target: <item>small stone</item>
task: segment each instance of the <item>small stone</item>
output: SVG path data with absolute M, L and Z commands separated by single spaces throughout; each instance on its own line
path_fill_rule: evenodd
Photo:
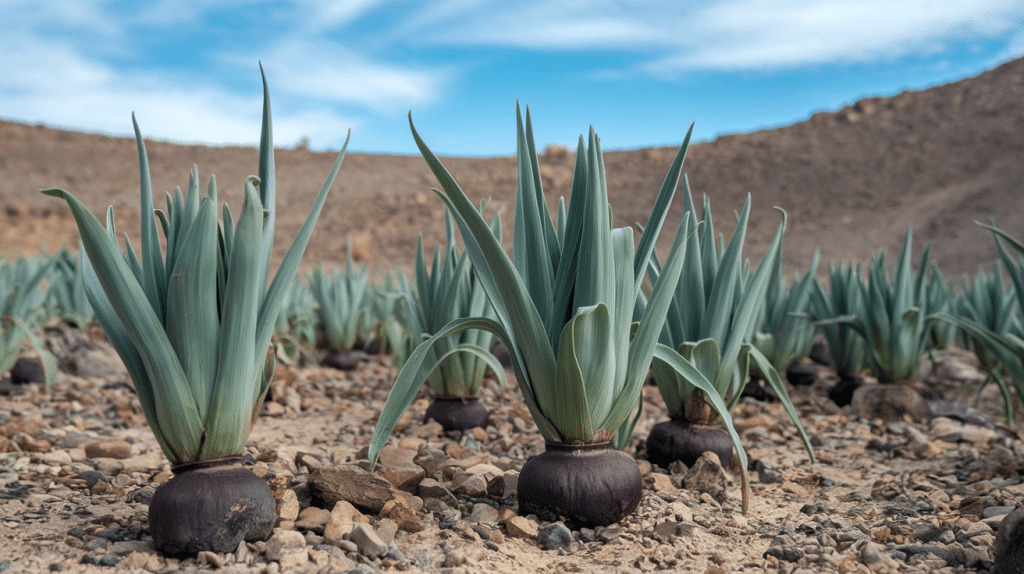
M 253 560 L 253 556 L 246 543 L 243 539 L 235 550 L 234 557 L 235 563 L 240 564 L 249 564 Z
M 391 485 L 398 489 L 416 495 L 419 484 L 426 476 L 426 470 L 414 462 L 419 451 L 387 445 L 381 450 L 378 462 L 381 474 Z
M 285 414 L 286 410 L 286 407 L 274 401 L 266 401 L 263 406 L 263 416 L 272 417 L 279 417 Z
M 537 539 L 541 546 L 549 550 L 554 550 L 567 549 L 573 540 L 571 531 L 561 522 L 556 522 L 538 529 Z
M 703 453 L 684 477 L 684 483 L 687 489 L 696 492 L 708 494 L 711 498 L 720 503 L 726 500 L 729 479 L 721 465 L 717 455 L 709 451 Z
M 316 456 L 312 454 L 300 452 L 295 455 L 295 462 L 296 468 L 300 470 L 304 467 L 310 472 L 319 468 L 323 465 L 322 461 Z
M 395 536 L 399 529 L 396 522 L 387 518 L 383 518 L 378 521 L 375 526 L 375 530 L 378 536 L 385 546 L 390 545 L 393 541 Z
M 290 572 L 303 567 L 309 563 L 309 556 L 308 549 L 303 548 L 301 549 L 294 549 L 283 552 L 277 561 L 280 565 L 281 572 Z
M 457 486 L 452 489 L 457 493 L 477 498 L 486 496 L 488 489 L 488 483 L 486 478 L 482 475 L 472 475 L 467 477 L 463 480 L 459 481 Z M 456 483 L 453 480 L 453 485 Z
M 349 536 L 349 540 L 356 544 L 359 553 L 369 558 L 377 558 L 384 555 L 387 551 L 387 546 L 370 526 L 365 524 L 356 524 Z
M 125 470 L 125 466 L 122 460 L 108 457 L 104 457 L 100 458 L 94 458 L 92 462 L 95 469 L 109 476 L 116 476 Z
M 221 568 L 224 564 L 223 558 L 220 554 L 210 551 L 200 551 L 197 556 L 197 560 L 200 565 L 208 565 L 214 568 Z
M 514 516 L 505 521 L 506 530 L 509 535 L 515 538 L 532 539 L 536 538 L 538 534 L 538 528 L 537 524 L 524 517 L 518 516 Z
M 265 554 L 268 560 L 279 562 L 286 553 L 300 548 L 304 554 L 306 542 L 302 534 L 293 530 L 283 530 L 275 527 L 274 533 L 266 543 Z
M 644 480 L 648 487 L 655 492 L 670 493 L 675 493 L 679 490 L 673 484 L 670 476 L 666 474 L 656 473 L 650 473 Z
M 294 490 L 288 489 L 282 493 L 281 497 L 277 502 L 277 514 L 279 519 L 283 521 L 295 521 L 299 514 L 300 507 L 297 496 Z
M 350 503 L 346 501 L 339 501 L 334 507 L 324 527 L 323 534 L 324 538 L 332 540 L 339 540 L 349 535 L 357 522 L 368 522 L 368 518 L 363 515 Z
M 120 439 L 106 439 L 86 444 L 84 448 L 87 457 L 91 459 L 100 458 L 126 459 L 131 457 L 131 444 L 124 440 Z
M 46 452 L 40 455 L 40 460 L 47 465 L 58 466 L 70 465 L 73 461 L 70 451 L 60 449 L 62 450 L 53 450 L 49 452 Z
M 654 532 L 664 540 L 669 541 L 677 536 L 679 532 L 679 523 L 672 521 L 665 521 L 658 524 L 654 527 Z
M 425 478 L 419 484 L 417 491 L 420 497 L 427 498 L 435 498 L 442 501 L 449 506 L 454 507 L 458 507 L 458 500 L 443 484 L 436 480 L 431 478 Z
M 414 500 L 418 500 L 422 508 L 422 501 L 414 497 L 396 497 L 384 505 L 380 513 L 381 517 L 393 520 L 399 527 L 403 531 L 412 533 L 421 531 L 423 527 L 418 515 L 416 505 Z
M 470 515 L 469 520 L 478 524 L 497 524 L 499 520 L 499 511 L 489 504 L 483 503 L 474 503 L 472 511 Z
M 992 506 L 984 509 L 982 513 L 982 518 L 989 518 L 993 517 L 1006 515 L 1013 511 L 1016 508 L 1013 506 Z
M 422 439 L 428 439 L 439 437 L 443 434 L 444 430 L 441 424 L 433 420 L 430 420 L 413 431 L 416 436 Z
M 689 523 L 693 521 L 693 516 L 692 511 L 689 506 L 682 502 L 677 501 L 675 502 L 669 503 L 668 508 L 670 514 L 674 516 L 677 521 L 681 523 Z
M 494 477 L 489 480 L 487 486 L 487 494 L 492 497 L 504 499 L 516 496 L 519 473 L 511 470 L 505 472 L 500 476 Z
M 299 512 L 295 525 L 295 529 L 310 531 L 319 534 L 323 534 L 325 526 L 331 517 L 331 512 L 314 506 L 310 506 Z

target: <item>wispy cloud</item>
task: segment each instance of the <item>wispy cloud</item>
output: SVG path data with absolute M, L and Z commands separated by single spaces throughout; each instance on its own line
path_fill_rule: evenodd
M 250 143 L 258 137 L 260 98 L 256 60 L 264 62 L 275 103 L 275 131 L 283 144 L 308 136 L 314 147 L 337 146 L 347 127 L 362 128 L 383 143 L 404 126 L 399 116 L 407 109 L 466 111 L 480 102 L 476 90 L 495 90 L 504 81 L 526 90 L 532 69 L 516 70 L 514 75 L 490 66 L 508 52 L 572 62 L 574 81 L 604 80 L 602 87 L 637 89 L 651 77 L 672 82 L 692 71 L 773 73 L 810 65 L 889 61 L 908 56 L 967 52 L 982 45 L 995 57 L 1024 55 L 1024 5 L 1018 0 L 765 0 L 712 0 L 708 2 L 589 0 L 441 0 L 429 3 L 397 3 L 380 0 L 295 0 L 273 3 L 250 0 L 158 0 L 142 5 L 91 0 L 0 0 L 5 20 L 0 27 L 0 115 L 25 121 L 118 134 L 130 134 L 129 112 L 136 110 L 145 133 L 178 141 Z M 538 88 L 559 94 L 559 85 Z M 501 56 L 490 59 L 488 49 Z
M 435 45 L 511 47 L 539 50 L 568 50 L 615 49 L 636 53 L 640 70 L 657 75 L 668 75 L 687 70 L 775 70 L 804 65 L 881 60 L 902 56 L 940 51 L 958 43 L 985 40 L 1021 29 L 1024 7 L 1018 0 L 984 0 L 966 4 L 961 0 L 912 0 L 896 3 L 886 0 L 728 0 L 690 5 L 671 1 L 630 3 L 563 0 L 526 0 L 510 5 L 501 1 L 457 1 L 439 3 L 405 20 L 401 33 Z
M 372 60 L 348 47 L 329 40 L 311 41 L 300 39 L 288 39 L 273 47 L 265 59 L 266 68 L 274 70 L 279 89 L 291 94 L 322 101 L 363 106 L 379 111 L 392 111 L 428 101 L 436 96 L 439 84 L 445 80 L 446 73 L 437 69 L 419 69 Z

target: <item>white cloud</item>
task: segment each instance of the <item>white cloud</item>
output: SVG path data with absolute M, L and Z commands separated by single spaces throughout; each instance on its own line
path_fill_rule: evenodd
M 264 61 L 265 69 L 273 71 L 278 90 L 302 97 L 325 102 L 356 104 L 380 111 L 398 110 L 433 99 L 446 76 L 444 71 L 421 70 L 373 61 L 347 47 L 327 41 L 314 42 L 292 38 L 275 46 Z
M 434 45 L 514 47 L 542 50 L 584 50 L 606 47 L 639 54 L 642 60 L 649 54 L 662 54 L 641 64 L 641 69 L 656 75 L 669 75 L 689 69 L 738 70 L 778 69 L 811 64 L 875 60 L 942 51 L 960 42 L 996 37 L 1020 28 L 1024 7 L 1018 0 L 987 0 L 965 3 L 961 0 L 910 0 L 897 3 L 887 0 L 726 0 L 690 6 L 672 0 L 628 3 L 563 0 L 531 0 L 510 5 L 493 1 L 456 1 L 441 3 L 408 18 L 399 27 L 403 36 Z

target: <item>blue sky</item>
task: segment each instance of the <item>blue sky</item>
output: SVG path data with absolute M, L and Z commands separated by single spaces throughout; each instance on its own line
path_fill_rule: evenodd
M 416 153 L 405 116 L 411 108 L 418 130 L 437 153 L 470 156 L 510 155 L 514 152 L 515 100 L 531 105 L 538 145 L 571 144 L 593 124 L 606 150 L 678 144 L 693 121 L 696 141 L 800 121 L 817 111 L 835 110 L 862 97 L 891 95 L 971 76 L 1024 53 L 1024 1 L 1015 0 L 712 0 L 703 2 L 579 0 L 461 0 L 382 2 L 376 0 L 263 2 L 244 0 L 156 0 L 139 7 L 135 3 L 80 0 L 29 2 L 0 0 L 0 118 L 117 135 L 130 135 L 133 110 L 147 138 L 226 145 L 258 141 L 261 98 L 258 64 L 262 60 L 270 84 L 277 146 L 289 146 L 308 136 L 313 149 L 337 149 L 351 127 L 353 151 Z

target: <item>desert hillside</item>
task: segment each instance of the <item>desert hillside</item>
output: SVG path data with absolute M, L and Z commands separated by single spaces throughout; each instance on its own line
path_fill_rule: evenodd
M 807 266 L 816 247 L 821 249 L 823 261 L 867 260 L 878 248 L 899 249 L 906 224 L 913 221 L 917 251 L 929 240 L 948 279 L 992 263 L 996 254 L 991 236 L 972 222 L 994 218 L 1004 228 L 1018 234 L 1024 231 L 1020 187 L 1024 174 L 1024 59 L 1018 59 L 971 78 L 925 90 L 881 98 L 866 98 L 840 110 L 815 114 L 808 120 L 777 129 L 725 136 L 692 146 L 685 165 L 694 195 L 708 194 L 718 228 L 729 235 L 733 210 L 739 209 L 747 192 L 754 196 L 747 254 L 757 257 L 779 222 L 773 205 L 789 212 L 784 261 L 792 272 Z M 98 213 L 113 203 L 120 231 L 137 234 L 138 164 L 133 140 L 0 121 L 0 202 L 4 207 L 0 252 L 11 255 L 77 244 L 77 233 L 63 202 L 37 194 L 43 187 L 65 187 Z M 411 267 L 417 234 L 423 232 L 429 245 L 443 238 L 443 204 L 428 190 L 437 184 L 419 156 L 349 153 L 307 253 L 305 264 L 343 261 L 346 237 L 352 234 L 356 256 L 377 269 L 399 264 Z M 202 179 L 216 173 L 221 197 L 239 211 L 243 177 L 256 171 L 256 148 L 185 145 L 148 141 L 155 191 L 186 185 L 190 165 L 198 163 Z M 644 219 L 675 151 L 672 147 L 606 153 L 610 199 L 618 226 Z M 335 155 L 280 148 L 277 153 L 279 256 L 300 224 Z M 473 199 L 487 198 L 511 220 L 515 187 L 515 158 L 446 158 L 445 163 Z M 543 183 L 552 205 L 570 190 L 573 157 L 552 149 L 542 159 Z M 514 128 L 510 117 L 509 146 L 514 146 Z M 677 221 L 683 205 L 677 200 L 673 212 Z

